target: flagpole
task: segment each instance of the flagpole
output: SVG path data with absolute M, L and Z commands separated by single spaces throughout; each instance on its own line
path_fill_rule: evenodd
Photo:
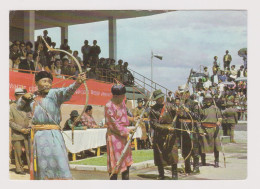
M 151 92 L 153 89 L 153 51 L 151 51 Z

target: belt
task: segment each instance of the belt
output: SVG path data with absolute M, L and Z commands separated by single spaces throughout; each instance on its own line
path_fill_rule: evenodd
M 180 122 L 187 122 L 191 123 L 192 121 L 192 120 L 188 119 L 179 119 Z M 198 121 L 196 120 L 193 121 L 195 123 L 196 122 Z
M 33 125 L 32 128 L 34 131 L 43 130 L 60 130 L 60 127 L 56 125 Z
M 214 123 L 202 123 L 202 126 L 207 127 L 214 128 L 212 127 L 216 127 L 218 126 Z

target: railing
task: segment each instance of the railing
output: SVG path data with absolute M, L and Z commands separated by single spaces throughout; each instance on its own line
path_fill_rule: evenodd
M 170 90 L 167 88 L 155 82 L 139 73 L 133 70 L 128 68 L 128 70 L 132 72 L 132 76 L 133 74 L 135 81 L 134 79 L 135 84 L 137 79 L 140 83 L 139 83 L 139 86 L 141 86 L 140 84 L 141 82 L 143 84 L 143 88 L 146 89 L 147 87 L 154 90 L 161 89 L 164 94 L 166 94 L 167 95 Z M 165 90 L 165 93 L 164 92 Z

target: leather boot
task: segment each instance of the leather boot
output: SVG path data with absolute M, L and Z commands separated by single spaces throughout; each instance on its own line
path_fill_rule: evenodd
M 187 173 L 191 173 L 191 169 L 190 158 L 188 158 L 185 162 L 185 172 Z
M 117 180 L 117 174 L 113 174 L 110 178 L 110 180 Z M 109 175 L 110 177 L 110 174 Z
M 219 162 L 217 161 L 215 161 L 215 165 L 214 166 L 215 168 L 219 168 Z
M 193 173 L 197 174 L 200 173 L 199 166 L 199 157 L 194 157 L 193 168 Z
M 127 167 L 127 170 L 123 172 L 122 173 L 122 180 L 129 180 L 129 167 Z
M 206 155 L 207 154 L 203 153 L 201 155 L 201 160 L 202 166 L 206 166 Z
M 215 163 L 214 167 L 217 168 L 219 167 L 219 151 L 216 150 L 216 147 L 214 150 Z
M 164 174 L 164 170 L 163 166 L 158 166 L 159 177 L 158 175 L 157 180 L 164 180 L 165 178 Z
M 172 180 L 178 180 L 178 175 L 177 164 L 173 164 L 172 167 Z

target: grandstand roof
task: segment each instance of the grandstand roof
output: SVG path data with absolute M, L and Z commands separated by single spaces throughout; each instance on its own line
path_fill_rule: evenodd
M 121 19 L 139 17 L 154 15 L 172 11 L 173 10 L 36 10 L 35 13 L 35 29 L 41 29 L 55 27 L 62 27 L 72 25 L 88 23 L 103 21 L 107 20 L 110 18 Z M 14 27 L 20 28 L 24 28 L 24 10 L 10 11 L 10 25 Z

